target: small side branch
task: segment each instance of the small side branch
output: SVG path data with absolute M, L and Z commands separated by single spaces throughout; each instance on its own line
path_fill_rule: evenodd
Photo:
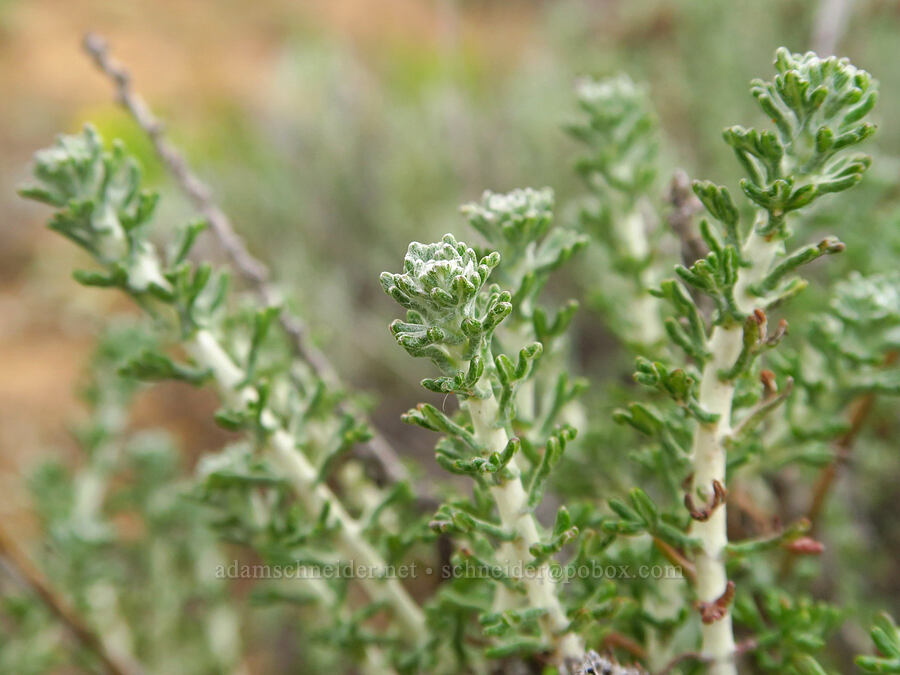
M 855 401 L 850 416 L 850 428 L 836 441 L 836 455 L 828 465 L 822 469 L 815 484 L 811 501 L 806 517 L 811 524 L 810 532 L 814 535 L 819 524 L 827 501 L 840 470 L 849 460 L 857 438 L 863 429 L 876 401 L 876 393 L 866 393 Z M 781 568 L 781 577 L 788 576 L 793 569 L 798 552 L 790 551 Z M 890 366 L 896 363 L 899 355 L 895 350 L 887 355 L 884 366 Z
M 819 522 L 828 497 L 839 470 L 849 459 L 857 437 L 865 425 L 874 405 L 876 397 L 874 393 L 868 393 L 856 401 L 851 416 L 849 429 L 838 439 L 836 456 L 822 471 L 816 483 L 811 504 L 806 516 L 812 524 L 813 532 Z
M 708 625 L 721 620 L 727 615 L 735 594 L 735 585 L 733 581 L 729 580 L 723 593 L 716 600 L 709 602 L 698 602 L 697 605 L 703 623 Z
M 644 661 L 648 658 L 647 651 L 635 640 L 623 634 L 613 631 L 604 636 L 603 641 L 604 647 L 609 648 L 618 648 L 627 652 L 635 658 Z
M 64 624 L 81 645 L 96 656 L 107 671 L 115 675 L 139 675 L 143 670 L 127 656 L 114 653 L 101 637 L 95 632 L 74 611 L 69 604 L 50 584 L 43 574 L 34 566 L 12 537 L 0 527 L 0 555 L 9 565 L 21 582 L 34 592 L 60 622 Z
M 675 566 L 680 567 L 684 575 L 692 585 L 696 583 L 696 570 L 694 564 L 685 557 L 682 553 L 672 546 L 658 537 L 654 537 L 653 542 L 655 546 L 666 559 Z
M 690 514 L 693 520 L 704 522 L 709 520 L 714 510 L 720 505 L 725 504 L 727 497 L 727 492 L 722 483 L 718 480 L 712 480 L 713 494 L 705 504 L 701 507 L 697 507 L 690 492 L 685 493 L 684 503 Z

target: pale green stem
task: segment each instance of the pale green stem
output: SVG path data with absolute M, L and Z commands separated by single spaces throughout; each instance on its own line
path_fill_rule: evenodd
M 317 472 L 311 463 L 296 447 L 293 437 L 284 428 L 280 428 L 269 437 L 268 449 L 275 465 L 281 468 L 297 496 L 312 513 L 319 513 L 326 503 L 330 508 L 330 516 L 340 523 L 337 534 L 339 550 L 356 565 L 363 565 L 368 572 L 361 582 L 372 599 L 385 601 L 393 610 L 405 638 L 409 643 L 420 644 L 426 636 L 425 615 L 397 579 L 387 576 L 388 567 L 377 552 L 363 538 L 362 525 L 350 516 L 327 486 L 319 482 Z M 211 371 L 225 399 L 246 404 L 257 399 L 258 394 L 252 386 L 240 386 L 244 379 L 244 371 L 238 367 L 209 330 L 200 328 L 186 346 L 196 361 Z M 156 283 L 165 289 L 169 287 L 162 274 L 158 255 L 149 243 L 141 252 L 137 285 Z M 112 248 L 122 247 L 118 237 L 113 236 Z M 385 578 L 379 579 L 380 571 L 385 574 Z M 275 416 L 263 412 L 271 420 Z M 113 228 L 113 235 L 119 231 Z
M 677 583 L 673 580 L 664 580 L 659 584 L 658 595 L 648 595 L 645 606 L 645 610 L 658 621 L 677 621 L 680 611 L 684 605 L 683 596 Z M 647 664 L 652 672 L 661 671 L 673 658 L 673 646 L 677 643 L 677 639 L 667 629 L 654 627 L 648 630 L 646 641 Z
M 730 419 L 734 386 L 719 379 L 719 370 L 729 368 L 739 355 L 742 336 L 740 329 L 715 327 L 707 347 L 713 356 L 704 368 L 700 386 L 699 403 L 710 412 L 720 415 L 719 421 L 711 424 L 701 424 L 695 434 L 693 448 L 694 476 L 692 492 L 704 501 L 711 494 L 714 479 L 725 485 L 726 456 L 723 441 L 730 431 Z M 700 541 L 701 546 L 695 557 L 697 598 L 702 602 L 714 602 L 726 591 L 727 579 L 723 553 L 727 543 L 726 508 L 723 503 L 714 510 L 708 520 L 694 522 L 691 534 Z M 736 671 L 733 659 L 735 646 L 730 610 L 721 620 L 702 625 L 703 655 L 711 660 L 710 675 L 734 675 Z

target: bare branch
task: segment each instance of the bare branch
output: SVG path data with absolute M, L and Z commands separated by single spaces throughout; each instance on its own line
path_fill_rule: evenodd
M 268 268 L 250 253 L 241 237 L 237 234 L 228 217 L 214 200 L 211 188 L 194 173 L 182 153 L 166 139 L 164 126 L 132 86 L 131 76 L 127 69 L 110 57 L 106 40 L 97 34 L 89 33 L 84 37 L 84 48 L 99 70 L 107 76 L 115 86 L 118 101 L 128 112 L 150 139 L 157 154 L 181 190 L 208 222 L 211 230 L 236 272 L 247 281 L 259 298 L 268 305 L 277 304 L 280 296 L 270 283 Z M 291 339 L 296 352 L 324 382 L 332 386 L 340 386 L 340 377 L 326 356 L 309 341 L 307 328 L 299 317 L 282 310 L 279 317 L 281 325 Z M 409 478 L 408 471 L 385 438 L 376 432 L 373 438 L 363 446 L 363 459 L 373 460 L 380 482 L 398 482 Z M 363 415 L 352 403 L 344 403 L 341 408 L 355 416 Z
M 674 174 L 670 183 L 666 200 L 673 208 L 667 217 L 668 223 L 681 242 L 681 254 L 684 265 L 689 267 L 697 260 L 706 256 L 707 249 L 695 226 L 694 220 L 696 215 L 704 210 L 702 204 L 693 192 L 690 179 L 684 171 L 679 169 Z
M 6 561 L 10 569 L 21 583 L 35 593 L 47 607 L 67 628 L 82 646 L 96 656 L 102 663 L 107 671 L 115 675 L 140 675 L 142 669 L 128 656 L 114 652 L 112 648 L 78 616 L 67 602 L 51 586 L 46 578 L 30 561 L 12 537 L 0 527 L 0 558 Z

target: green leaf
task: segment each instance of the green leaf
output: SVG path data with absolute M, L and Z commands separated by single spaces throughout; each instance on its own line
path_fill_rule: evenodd
M 152 350 L 146 350 L 131 360 L 119 370 L 120 376 L 142 380 L 153 381 L 172 379 L 184 381 L 196 385 L 202 384 L 211 377 L 211 370 L 203 368 L 198 368 L 176 362 L 166 354 Z

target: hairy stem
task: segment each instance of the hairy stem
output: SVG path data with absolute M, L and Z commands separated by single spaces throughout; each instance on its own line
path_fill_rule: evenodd
M 387 565 L 380 555 L 364 538 L 362 525 L 348 514 L 325 483 L 317 482 L 317 471 L 296 447 L 293 437 L 285 431 L 279 430 L 270 438 L 269 449 L 274 461 L 284 472 L 309 511 L 313 513 L 320 512 L 326 504 L 330 504 L 329 516 L 342 524 L 337 532 L 338 544 L 342 552 L 356 565 L 362 565 L 366 571 L 366 578 L 362 580 L 372 599 L 385 601 L 390 604 L 409 641 L 418 642 L 424 637 L 426 629 L 423 612 L 395 577 L 378 578 L 380 572 L 387 571 Z
M 387 565 L 375 549 L 366 542 L 362 532 L 363 526 L 345 510 L 336 496 L 325 484 L 319 481 L 316 469 L 297 448 L 292 436 L 285 429 L 278 429 L 269 437 L 267 448 L 273 461 L 284 473 L 298 497 L 311 513 L 319 513 L 327 503 L 330 516 L 341 524 L 337 532 L 339 550 L 355 565 L 362 565 L 366 570 L 365 578 L 361 579 L 371 599 L 388 602 L 404 630 L 404 637 L 415 644 L 425 636 L 425 619 L 421 610 L 397 579 L 391 577 L 379 578 L 379 572 L 387 571 Z M 257 393 L 251 386 L 236 389 L 244 377 L 243 371 L 236 365 L 209 331 L 200 329 L 195 335 L 190 346 L 191 353 L 200 363 L 211 370 L 224 395 L 247 401 L 256 397 Z
M 700 387 L 699 403 L 710 412 L 721 415 L 716 423 L 700 425 L 695 434 L 693 447 L 694 475 L 692 491 L 705 501 L 711 493 L 713 480 L 725 485 L 726 458 L 723 440 L 730 431 L 730 418 L 734 384 L 720 381 L 718 371 L 730 367 L 740 352 L 742 336 L 740 329 L 716 327 L 707 345 L 712 356 L 704 369 Z M 697 596 L 700 602 L 713 603 L 725 592 L 727 582 L 724 559 L 724 549 L 727 544 L 726 509 L 724 503 L 712 511 L 708 520 L 695 522 L 692 533 L 701 543 L 701 547 L 695 558 Z M 703 654 L 711 660 L 710 673 L 714 675 L 733 675 L 737 672 L 732 660 L 735 647 L 731 616 L 729 612 L 719 620 L 702 626 Z
M 557 596 L 557 585 L 550 572 L 549 566 L 546 562 L 532 572 L 524 573 L 525 567 L 532 558 L 529 547 L 540 542 L 537 524 L 527 504 L 528 496 L 521 479 L 521 471 L 514 457 L 507 466 L 513 476 L 501 484 L 490 488 L 504 528 L 516 534 L 515 540 L 502 544 L 499 551 L 502 561 L 509 569 L 522 569 L 524 583 L 530 606 L 545 609 L 546 613 L 539 620 L 544 637 L 552 648 L 554 662 L 564 665 L 567 660 L 581 658 L 584 652 L 584 646 L 579 636 L 567 630 L 570 623 Z M 499 406 L 492 393 L 484 399 L 470 398 L 466 404 L 472 419 L 476 438 L 490 451 L 501 451 L 508 443 L 509 437 L 505 428 L 500 424 Z
M 721 379 L 720 372 L 731 368 L 741 351 L 743 336 L 741 327 L 720 325 L 714 328 L 706 346 L 711 357 L 704 367 L 699 389 L 699 404 L 719 417 L 716 422 L 700 425 L 695 434 L 692 451 L 694 470 L 692 493 L 705 502 L 711 495 L 714 480 L 726 486 L 726 452 L 724 443 L 731 432 L 731 414 L 735 386 L 733 381 Z M 714 508 L 708 520 L 695 522 L 691 532 L 702 544 L 695 558 L 697 598 L 702 603 L 715 603 L 725 593 L 728 581 L 725 567 L 724 550 L 728 542 L 726 508 L 724 503 Z M 735 301 L 740 312 L 750 313 L 754 308 L 754 299 L 747 290 L 764 277 L 781 245 L 779 241 L 771 241 L 757 235 L 754 230 L 749 236 L 741 252 L 750 267 L 742 268 L 735 286 Z M 729 609 L 720 620 L 702 624 L 703 656 L 709 660 L 711 675 L 735 675 L 737 671 L 734 663 L 735 645 L 731 614 Z

